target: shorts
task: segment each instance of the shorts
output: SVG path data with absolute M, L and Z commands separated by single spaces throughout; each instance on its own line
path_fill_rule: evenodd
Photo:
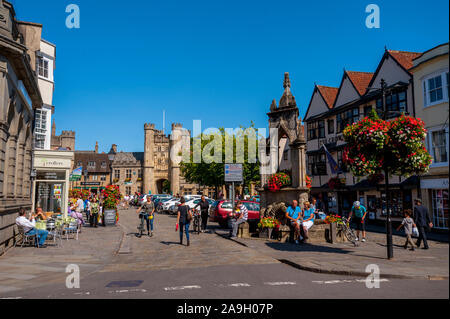
M 310 220 L 311 221 L 304 221 L 303 223 L 303 227 L 307 229 L 308 230 L 314 225 L 314 221 Z
M 365 219 L 363 223 L 361 222 L 362 220 L 362 218 L 358 217 L 354 217 L 353 216 L 352 221 L 355 225 L 355 229 L 358 230 L 366 231 L 365 230 Z

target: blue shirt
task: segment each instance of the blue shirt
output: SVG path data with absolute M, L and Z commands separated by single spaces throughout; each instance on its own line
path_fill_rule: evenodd
M 298 218 L 300 213 L 301 213 L 301 210 L 299 206 L 296 207 L 294 212 L 293 206 L 292 208 L 290 205 L 287 209 L 287 212 L 291 218 L 296 219 Z
M 353 214 L 354 213 L 356 217 L 361 218 L 363 217 L 366 212 L 366 208 L 364 206 L 360 205 L 359 209 L 356 209 L 353 205 L 352 210 Z
M 315 210 L 312 208 L 308 208 L 310 209 L 305 209 L 303 219 L 304 221 L 309 219 L 312 215 L 312 217 L 311 221 L 314 221 L 315 217 L 315 213 L 314 215 Z

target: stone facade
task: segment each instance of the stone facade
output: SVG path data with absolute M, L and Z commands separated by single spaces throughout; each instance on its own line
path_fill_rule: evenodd
M 76 133 L 73 131 L 62 131 L 60 135 L 56 135 L 56 128 L 54 120 L 52 125 L 51 144 L 51 149 L 53 150 L 64 149 L 75 151 L 75 143 Z
M 11 4 L 0 0 L 0 118 L 0 254 L 13 244 L 17 231 L 15 225 L 15 219 L 20 208 L 31 209 L 31 184 L 32 132 L 33 110 L 42 107 L 43 103 L 34 69 L 34 61 L 30 56 L 34 51 L 26 47 L 26 37 L 29 33 L 30 26 L 16 21 L 15 12 Z
M 200 191 L 198 185 L 187 183 L 181 174 L 180 165 L 181 159 L 178 155 L 184 147 L 188 147 L 190 140 L 190 132 L 177 123 L 172 125 L 172 133 L 167 135 L 161 130 L 155 129 L 155 125 L 149 123 L 144 125 L 145 141 L 144 148 L 144 152 L 117 152 L 117 146 L 113 145 L 109 153 L 115 157 L 112 163 L 112 184 L 118 185 L 123 194 L 146 193 L 158 194 L 163 193 L 163 185 L 166 180 L 170 183 L 170 192 L 175 195 L 178 194 L 183 195 L 196 194 Z M 201 189 L 206 195 L 210 194 L 209 189 Z

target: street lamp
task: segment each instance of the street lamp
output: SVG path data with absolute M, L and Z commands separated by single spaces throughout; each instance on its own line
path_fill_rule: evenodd
M 88 171 L 86 168 L 83 173 L 84 177 L 85 187 L 87 187 L 87 183 Z
M 390 200 L 389 195 L 389 175 L 388 168 L 386 160 L 383 165 L 384 172 L 385 178 L 385 199 L 386 203 L 385 207 L 386 211 L 386 225 L 387 247 L 387 258 L 392 260 L 393 256 L 393 247 L 392 230 L 391 211 L 389 207 Z M 383 115 L 382 117 L 385 122 L 388 118 L 388 114 L 400 114 L 403 112 L 397 111 L 387 111 L 386 98 L 387 93 L 403 85 L 397 84 L 387 89 L 387 85 L 384 79 L 381 79 L 380 84 L 381 84 L 382 102 L 382 109 Z M 380 90 L 380 88 L 367 88 L 370 90 Z M 385 156 L 386 159 L 386 153 Z

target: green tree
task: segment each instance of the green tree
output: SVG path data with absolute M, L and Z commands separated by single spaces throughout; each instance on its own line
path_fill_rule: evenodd
M 251 182 L 258 182 L 260 179 L 259 169 L 260 165 L 257 159 L 258 149 L 258 136 L 253 123 L 248 131 L 242 126 L 231 134 L 221 127 L 217 133 L 201 134 L 197 139 L 191 138 L 191 154 L 190 161 L 181 163 L 181 171 L 184 177 L 188 182 L 210 187 L 214 187 L 217 195 L 219 187 L 225 184 L 224 177 L 224 163 L 243 163 L 243 177 L 244 181 L 243 186 L 249 186 Z M 201 137 L 201 154 L 203 155 L 200 163 L 194 163 L 194 147 Z

